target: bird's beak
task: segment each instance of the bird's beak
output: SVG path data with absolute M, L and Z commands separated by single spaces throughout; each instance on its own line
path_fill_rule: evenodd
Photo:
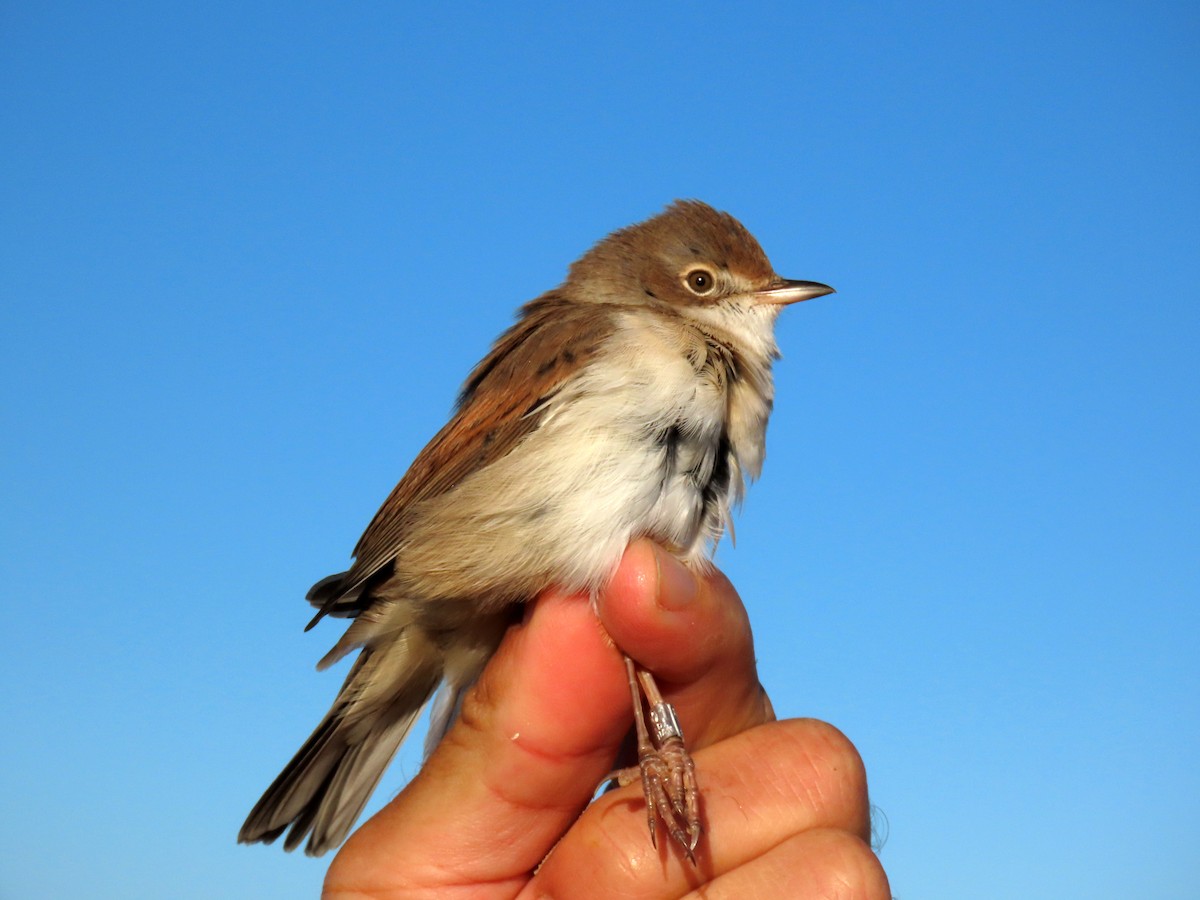
M 771 305 L 782 306 L 834 293 L 835 289 L 827 285 L 817 282 L 798 280 L 779 279 L 766 288 L 755 292 L 754 296 L 760 302 Z

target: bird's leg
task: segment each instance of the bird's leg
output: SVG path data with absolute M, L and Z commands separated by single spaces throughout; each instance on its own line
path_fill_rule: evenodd
M 684 745 L 682 733 L 673 707 L 664 700 L 651 674 L 626 657 L 625 661 L 632 695 L 637 743 L 638 766 L 612 772 L 604 781 L 615 780 L 623 787 L 640 777 L 646 799 L 648 823 L 652 844 L 656 845 L 657 819 L 661 817 L 671 836 L 682 848 L 690 861 L 695 862 L 694 853 L 700 834 L 698 795 L 693 762 Z M 650 729 L 646 721 L 643 696 L 650 712 Z

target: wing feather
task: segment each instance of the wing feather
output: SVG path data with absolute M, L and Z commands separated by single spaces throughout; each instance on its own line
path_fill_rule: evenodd
M 354 549 L 355 564 L 345 574 L 320 581 L 308 596 L 321 609 L 313 623 L 336 605 L 342 614 L 360 612 L 370 604 L 369 590 L 350 604 L 337 602 L 361 587 L 375 574 L 391 563 L 422 503 L 444 494 L 470 475 L 506 455 L 539 424 L 542 405 L 595 357 L 604 341 L 614 330 L 614 308 L 606 305 L 573 303 L 552 292 L 524 306 L 518 321 L 499 338 L 487 356 L 472 371 L 459 396 L 454 415 L 421 452 L 373 518 Z

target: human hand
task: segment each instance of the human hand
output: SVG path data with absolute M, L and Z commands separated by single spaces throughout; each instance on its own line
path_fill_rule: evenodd
M 550 591 L 531 604 L 523 622 L 512 629 L 464 704 L 461 716 L 409 786 L 350 838 L 331 864 L 324 887 L 327 900 L 414 897 L 682 897 L 705 885 L 705 897 L 890 897 L 885 874 L 868 846 L 869 813 L 863 764 L 853 746 L 833 727 L 809 719 L 777 722 L 758 681 L 747 614 L 731 584 L 719 571 L 698 579 L 662 550 L 643 540 L 629 547 L 615 578 L 597 602 L 602 629 L 585 599 Z M 668 700 L 674 704 L 696 763 L 704 831 L 692 866 L 665 837 L 651 847 L 640 784 L 612 791 L 588 805 L 599 780 L 611 769 L 630 725 L 631 701 L 622 658 L 613 641 L 656 676 Z

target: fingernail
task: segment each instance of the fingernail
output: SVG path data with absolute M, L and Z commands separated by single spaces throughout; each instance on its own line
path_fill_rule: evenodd
M 675 557 L 661 548 L 656 546 L 654 550 L 656 558 L 658 578 L 658 590 L 657 601 L 660 608 L 673 611 L 688 608 L 694 603 L 698 595 L 699 585 L 696 576 Z

